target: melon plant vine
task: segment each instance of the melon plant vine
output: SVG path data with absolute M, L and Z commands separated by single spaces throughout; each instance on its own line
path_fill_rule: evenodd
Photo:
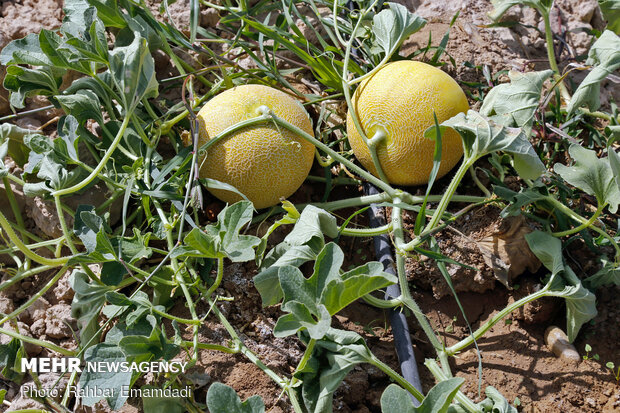
M 0 315 L 0 333 L 13 339 L 0 347 L 0 365 L 3 377 L 20 383 L 28 374 L 18 368 L 27 343 L 88 361 L 185 359 L 194 366 L 201 350 L 211 350 L 243 355 L 277 383 L 295 412 L 330 412 L 334 392 L 355 364 L 370 363 L 393 380 L 380 399 L 383 412 L 467 411 L 516 412 L 498 391 L 488 386 L 485 400 L 476 404 L 459 391 L 464 379 L 453 377 L 448 360 L 482 338 L 493 325 L 524 304 L 549 295 L 565 298 L 568 339 L 574 340 L 582 326 L 596 315 L 594 289 L 620 282 L 620 252 L 617 223 L 610 221 L 620 202 L 620 157 L 613 146 L 620 133 L 617 107 L 609 113 L 599 111 L 599 83 L 620 66 L 620 40 L 612 27 L 602 33 L 592 46 L 586 63 L 592 70 L 571 96 L 555 59 L 549 17 L 552 1 L 494 1 L 493 20 L 517 2 L 534 7 L 544 16 L 550 70 L 509 74 L 510 81 L 488 89 L 479 111 L 470 110 L 428 129 L 424 135 L 440 148 L 442 132 L 451 127 L 462 136 L 464 157 L 443 194 L 432 194 L 434 174 L 423 197 L 389 185 L 375 154 L 385 135 L 364 136 L 355 112 L 350 113 L 370 150 L 379 178 L 357 165 L 342 138 L 343 126 L 325 122 L 333 113 L 325 101 L 343 100 L 350 109 L 353 88 L 393 59 L 403 58 L 397 53 L 408 36 L 425 26 L 425 20 L 397 4 L 363 0 L 353 12 L 336 1 L 214 3 L 190 0 L 190 31 L 156 20 L 144 3 L 130 0 L 66 0 L 63 26 L 11 42 L 0 52 L 0 63 L 8 67 L 5 82 L 13 108 L 24 108 L 26 97 L 45 96 L 61 111 L 55 139 L 6 123 L 0 125 L 0 153 L 24 169 L 20 176 L 0 162 L 0 174 L 13 216 L 0 213 L 4 253 L 13 259 L 0 291 L 38 274 L 52 274 L 40 290 L 11 313 Z M 445 275 L 447 258 L 437 248 L 436 234 L 475 207 L 488 202 L 503 207 L 502 216 L 522 214 L 539 220 L 540 229 L 526 236 L 530 248 L 549 272 L 542 289 L 509 305 L 461 341 L 447 348 L 410 293 L 405 266 L 406 256 L 428 255 Z M 327 187 L 324 202 L 301 206 L 284 201 L 283 207 L 258 216 L 249 200 L 226 206 L 211 224 L 200 223 L 201 186 L 237 191 L 225 183 L 199 179 L 196 165 L 210 146 L 239 129 L 272 123 L 313 143 L 326 177 L 312 177 Z M 438 383 L 424 395 L 371 352 L 361 335 L 332 327 L 332 317 L 359 298 L 376 307 L 409 309 L 436 352 L 424 362 Z M 297 336 L 306 348 L 293 374 L 282 375 L 266 365 L 244 342 L 219 305 L 235 298 L 217 295 L 227 262 L 255 262 L 260 271 L 253 281 L 265 305 L 280 305 L 281 315 L 272 331 L 275 337 Z M 239 123 L 197 148 L 195 108 L 221 90 L 250 81 L 276 86 L 293 93 L 318 112 L 316 138 L 290 124 L 262 105 L 254 118 Z M 76 350 L 21 334 L 15 320 L 69 271 L 74 295 L 71 314 L 79 321 Z M 600 157 L 587 142 L 573 141 L 568 150 L 572 164 L 554 163 L 549 151 L 531 145 L 532 135 L 546 126 L 540 116 L 552 117 L 555 124 L 579 124 L 592 116 L 608 123 L 601 134 L 607 157 Z M 210 386 L 206 400 L 174 399 L 161 406 L 145 397 L 149 411 L 263 412 L 265 408 L 259 396 L 242 401 L 231 388 L 216 382 Z M 342 237 L 368 237 L 389 232 L 395 249 L 397 276 L 388 274 L 378 262 L 367 262 L 353 269 L 343 269 L 344 253 L 337 241 Z M 45 240 L 27 230 L 12 188 L 49 200 L 55 206 L 62 236 Z M 112 387 L 113 395 L 105 398 L 110 408 L 119 409 L 127 401 L 120 388 L 136 385 L 141 374 L 71 373 L 69 385 Z M 599 271 L 582 281 L 563 260 L 563 242 L 577 237 L 601 251 Z M 359 212 L 372 203 L 392 207 L 388 225 L 380 228 L 354 228 L 338 221 L 332 211 L 355 207 Z M 457 194 L 464 178 L 481 158 L 488 158 L 496 170 L 487 177 L 496 186 L 482 189 L 483 196 Z M 333 184 L 368 181 L 380 189 L 381 194 L 328 201 Z M 206 319 L 217 319 L 231 337 L 225 344 L 201 342 L 198 329 Z M 210 43 L 225 42 L 252 59 L 256 67 L 250 70 L 208 48 Z M 181 77 L 157 81 L 153 52 L 164 52 Z M 69 208 L 68 198 L 89 191 L 107 191 L 106 202 Z M 219 31 L 204 29 L 197 24 L 201 5 L 221 11 Z M 276 213 L 285 213 L 261 238 L 249 234 L 248 225 Z M 290 82 L 300 68 L 311 72 L 313 93 L 303 95 Z M 371 293 L 398 281 L 402 296 L 384 301 Z M 191 380 L 181 374 L 155 377 L 162 386 L 178 388 Z M 585 194 L 594 200 L 594 213 L 580 214 L 571 202 Z M 41 399 L 52 411 L 66 411 L 72 401 L 67 390 L 61 401 Z M 174 103 L 159 95 L 169 85 L 183 90 L 183 103 Z M 404 230 L 403 210 L 414 210 L 418 216 L 412 236 Z M 268 238 L 279 225 L 291 228 L 282 242 L 271 246 Z M 317 44 L 310 43 L 294 22 L 298 18 L 317 34 Z M 504 174 L 518 174 L 522 183 L 519 192 L 506 188 Z M 171 313 L 176 300 L 186 304 L 189 319 Z M 356 177 L 332 176 L 331 168 L 337 165 Z M 81 75 L 70 86 L 62 85 L 68 71 Z M 87 407 L 101 401 L 101 397 L 86 397 L 80 401 Z M 449 211 L 452 201 L 469 205 L 456 213 Z M 210 62 L 206 68 L 187 56 L 202 56 Z M 276 59 L 284 59 L 293 69 L 281 70 Z M 299 270 L 303 263 L 311 263 L 310 275 Z M 553 99 L 542 99 L 556 88 L 561 92 Z M 123 210 L 117 220 L 110 214 L 115 208 Z M 195 145 L 182 145 L 187 133 Z M 564 133 L 571 135 L 577 128 L 571 125 Z M 443 51 L 436 47 L 435 64 Z M 207 92 L 198 97 L 199 84 Z M 101 264 L 100 272 L 88 265 Z

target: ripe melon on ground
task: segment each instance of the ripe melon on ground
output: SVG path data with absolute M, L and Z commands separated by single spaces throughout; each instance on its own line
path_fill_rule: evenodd
M 377 155 L 382 168 L 390 183 L 401 185 L 418 185 L 427 183 L 432 167 L 435 141 L 423 137 L 424 130 L 434 125 L 433 111 L 435 112 L 439 123 L 468 110 L 469 106 L 465 94 L 454 79 L 439 69 L 425 63 L 412 61 L 397 61 L 386 65 L 371 77 L 362 81 L 352 97 L 353 107 L 368 138 L 372 138 L 375 132 L 381 127 L 386 133 L 387 139 L 378 146 Z M 463 153 L 461 139 L 456 131 L 449 129 L 442 134 L 442 157 L 438 177 L 443 176 L 456 165 Z M 350 145 L 358 159 L 364 167 L 377 176 L 377 171 L 373 164 L 370 152 L 357 130 L 349 113 L 347 117 L 347 132 Z
M 313 163 L 315 149 L 313 145 L 283 127 L 278 127 L 272 123 L 264 123 L 242 129 L 223 139 L 210 148 L 200 170 L 200 177 L 214 179 L 232 185 L 251 200 L 257 209 L 264 208 L 275 205 L 283 198 L 287 198 L 299 188 L 307 176 Z M 204 105 L 197 115 L 200 128 L 199 142 L 200 146 L 226 129 L 242 121 L 260 116 L 258 109 L 262 106 L 268 107 L 274 114 L 314 136 L 311 122 L 307 113 L 300 103 L 285 93 L 271 87 L 260 85 L 243 85 L 228 90 L 216 96 Z M 208 189 L 214 196 L 228 203 L 233 203 L 242 199 L 239 195 L 233 192 L 219 189 Z

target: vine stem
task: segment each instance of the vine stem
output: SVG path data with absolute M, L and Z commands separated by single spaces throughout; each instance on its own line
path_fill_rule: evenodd
M 53 343 L 45 341 L 22 335 L 11 330 L 3 329 L 5 328 L 0 327 L 0 333 L 19 340 L 35 345 L 43 347 L 63 355 L 68 356 L 75 356 L 76 352 L 59 346 Z
M 123 122 L 114 140 L 95 169 L 82 181 L 68 188 L 57 190 L 51 193 L 54 196 L 60 196 L 70 194 L 80 190 L 89 184 L 98 176 L 105 166 L 120 142 L 129 123 L 131 117 L 129 112 L 123 121 Z
M 538 9 L 541 14 L 543 18 L 545 29 L 546 48 L 551 69 L 553 70 L 555 74 L 554 76 L 559 83 L 558 86 L 562 97 L 566 102 L 570 101 L 571 97 L 564 83 L 561 78 L 560 71 L 556 61 L 553 37 L 553 34 L 550 21 L 550 13 L 540 8 Z
M 439 366 L 435 360 L 431 359 L 427 359 L 424 364 L 438 381 L 443 381 L 448 379 L 452 376 L 447 375 L 443 369 Z M 481 411 L 476 405 L 473 401 L 472 401 L 459 390 L 456 394 L 454 399 L 458 401 L 468 412 L 474 413 L 478 413 Z
M 556 237 L 561 237 L 574 234 L 579 232 L 591 226 L 601 214 L 603 210 L 605 205 L 599 205 L 597 209 L 593 215 L 587 221 L 583 222 L 579 226 L 569 230 L 558 232 L 553 232 L 552 235 Z
M 69 261 L 69 257 L 56 258 L 52 259 L 43 257 L 30 250 L 17 236 L 10 224 L 2 212 L 0 212 L 0 225 L 10 239 L 20 251 L 28 258 L 40 264 L 52 267 L 55 267 L 64 265 Z
M 549 201 L 558 209 L 568 216 L 579 222 L 582 224 L 588 223 L 587 219 L 581 216 L 563 204 L 552 196 L 547 196 L 545 199 Z M 614 248 L 616 252 L 615 256 L 616 262 L 620 262 L 620 247 L 616 241 L 608 233 L 594 225 L 590 225 L 588 228 L 598 233 L 609 241 Z
M 420 402 L 424 400 L 424 395 L 410 383 L 406 380 L 400 375 L 379 359 L 373 355 L 372 359 L 368 360 L 369 363 L 382 371 L 386 374 L 393 380 L 413 395 Z
M 547 295 L 552 281 L 551 279 L 544 288 L 521 299 L 508 306 L 499 312 L 483 325 L 476 330 L 473 334 L 468 336 L 464 339 L 445 350 L 446 355 L 452 356 L 474 343 L 474 339 L 478 339 L 483 336 L 486 332 L 498 322 L 513 311 L 530 302 Z

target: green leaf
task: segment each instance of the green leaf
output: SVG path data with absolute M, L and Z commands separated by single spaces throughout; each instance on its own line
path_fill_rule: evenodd
M 539 104 L 543 83 L 547 79 L 553 74 L 553 70 L 544 70 L 546 71 L 524 73 L 513 71 L 509 71 L 510 83 L 501 84 L 494 87 L 486 96 L 480 109 L 481 114 L 489 117 L 497 123 L 506 126 L 518 127 L 523 128 L 527 136 L 531 136 L 531 131 L 534 120 L 534 115 Z
M 169 340 L 159 327 L 154 326 L 150 336 L 134 335 L 123 336 L 118 343 L 118 347 L 126 357 L 143 361 L 157 360 L 162 359 L 169 361 L 180 352 L 180 347 Z M 154 316 L 148 315 L 147 319 Z
M 497 196 L 510 202 L 501 212 L 501 217 L 505 218 L 509 216 L 515 216 L 521 214 L 521 209 L 525 206 L 546 199 L 549 194 L 544 194 L 538 191 L 546 191 L 546 187 L 540 184 L 540 181 L 536 181 L 534 187 L 526 187 L 521 189 L 518 193 L 510 190 L 504 187 L 497 186 L 493 186 L 494 192 Z
M 588 58 L 585 64 L 595 66 L 592 70 L 581 83 L 573 95 L 566 111 L 570 114 L 580 107 L 586 106 L 592 111 L 597 110 L 600 106 L 600 83 L 620 67 L 620 37 L 616 34 L 609 30 L 605 30 L 592 46 L 588 54 Z
M 569 266 L 565 265 L 562 258 L 561 241 L 549 234 L 539 231 L 535 231 L 525 236 L 531 250 L 552 273 L 551 278 L 544 289 L 548 289 L 547 295 L 565 298 L 567 310 L 567 335 L 570 342 L 574 341 L 582 325 L 596 316 L 596 296 L 582 285 L 581 281 L 574 273 Z
M 208 225 L 203 231 L 195 227 L 184 239 L 184 244 L 194 251 L 182 251 L 182 255 L 212 258 L 221 258 L 226 257 L 235 262 L 245 262 L 254 259 L 255 255 L 254 249 L 260 242 L 259 238 L 252 236 L 238 234 L 251 221 L 253 213 L 252 203 L 248 201 L 240 201 L 232 205 L 225 207 L 218 215 L 218 221 L 216 225 Z
M 368 263 L 344 274 L 339 273 L 345 256 L 338 245 L 330 242 L 321 251 L 317 257 L 312 276 L 306 279 L 298 268 L 291 266 L 280 267 L 278 274 L 279 283 L 284 295 L 282 310 L 292 314 L 282 317 L 278 322 L 278 334 L 274 328 L 274 334 L 280 336 L 289 335 L 310 324 L 319 326 L 310 333 L 313 339 L 320 338 L 330 324 L 330 317 L 354 301 L 375 290 L 397 282 L 396 277 L 390 274 L 384 273 L 382 264 L 375 262 Z
M 514 167 L 523 179 L 537 179 L 546 169 L 528 140 L 526 134 L 522 129 L 509 127 L 498 124 L 492 120 L 486 118 L 473 110 L 469 110 L 467 114 L 461 113 L 445 121 L 440 125 L 454 129 L 462 136 L 465 156 L 465 161 L 471 161 L 493 152 L 500 151 L 511 153 L 514 158 Z
M 386 388 L 381 397 L 381 408 L 383 413 L 390 413 L 394 412 L 405 413 L 446 413 L 454 397 L 463 383 L 464 378 L 451 378 L 440 382 L 432 388 L 424 399 L 419 407 L 414 406 L 410 393 L 396 384 L 392 384 Z
M 125 109 L 129 111 L 137 105 L 142 98 L 152 98 L 157 96 L 158 92 L 158 83 L 155 77 L 154 62 L 153 58 L 150 53 L 147 42 L 138 32 L 134 32 L 134 40 L 130 45 L 123 47 L 116 47 L 109 53 L 110 65 L 113 80 L 116 85 L 117 89 L 122 96 Z
M 607 149 L 608 153 L 608 157 L 611 169 L 615 180 L 619 190 L 620 190 L 620 156 L 610 145 Z
M 303 369 L 297 372 L 295 376 L 302 381 L 302 394 L 304 403 L 309 413 L 319 413 L 332 412 L 333 394 L 349 371 L 357 364 L 370 362 L 374 361 L 374 357 L 368 348 L 363 338 L 356 333 L 330 328 L 321 340 L 316 342 L 314 351 L 309 361 Z M 302 339 L 308 338 L 302 334 Z
M 598 272 L 591 276 L 585 279 L 584 282 L 590 289 L 596 289 L 602 286 L 620 285 L 620 266 L 612 262 L 602 259 L 603 266 Z
M 83 89 L 72 95 L 58 95 L 56 98 L 66 113 L 71 115 L 76 118 L 81 125 L 85 124 L 88 120 L 92 119 L 98 122 L 99 125 L 105 125 L 100 102 L 98 96 L 92 91 L 87 89 Z
M 49 66 L 54 65 L 40 47 L 39 42 L 39 35 L 35 33 L 31 33 L 21 39 L 14 40 L 4 47 L 0 53 L 0 64 L 7 66 L 11 64 L 26 64 L 36 66 Z
M 112 291 L 114 287 L 100 285 L 90 281 L 88 277 L 85 273 L 75 269 L 70 276 L 70 284 L 75 293 L 71 306 L 71 314 L 77 320 L 80 331 L 81 342 L 85 345 L 93 338 L 98 328 L 98 317 L 104 303 L 106 293 Z
M 607 29 L 612 31 L 619 35 L 620 35 L 620 0 L 598 0 L 599 6 L 604 17 L 607 22 Z
M 30 150 L 24 143 L 24 136 L 37 134 L 36 132 L 28 129 L 21 128 L 15 125 L 8 123 L 0 124 L 0 143 L 8 145 L 6 149 L 8 155 L 22 168 L 28 160 L 28 155 Z
M 584 148 L 577 144 L 572 144 L 569 148 L 569 153 L 571 157 L 575 162 L 572 166 L 568 167 L 559 163 L 554 165 L 554 169 L 565 181 L 591 195 L 595 196 L 599 206 L 609 205 L 609 209 L 612 213 L 616 213 L 620 199 L 620 189 L 617 183 L 608 158 L 598 158 L 595 152 Z
M 260 396 L 253 396 L 249 398 L 244 402 L 241 402 L 241 400 L 234 390 L 230 387 L 221 383 L 217 382 L 211 385 L 207 393 L 207 407 L 211 413 L 265 413 L 265 406 Z
M 493 413 L 518 413 L 517 407 L 512 406 L 498 390 L 491 386 L 486 386 L 485 393 L 488 398 L 479 405 L 484 406 L 483 411 L 489 411 Z
M 263 271 L 254 277 L 255 286 L 261 295 L 263 305 L 275 305 L 282 297 L 282 291 L 278 281 L 278 268 L 283 266 L 290 265 L 297 267 L 308 261 L 314 260 L 325 245 L 324 234 L 331 238 L 337 238 L 339 230 L 335 217 L 328 212 L 309 204 L 301 213 L 294 227 L 284 240 L 268 253 L 262 263 Z
M 27 355 L 23 352 L 20 340 L 13 338 L 6 344 L 0 344 L 0 373 L 4 379 L 20 384 L 26 372 L 21 372 L 21 359 Z
M 553 0 L 490 0 L 494 8 L 488 15 L 494 21 L 498 21 L 508 9 L 515 5 L 524 5 L 529 6 L 538 10 L 539 12 L 547 14 L 549 13 L 553 3 Z
M 93 406 L 101 400 L 105 399 L 112 410 L 118 410 L 125 404 L 127 397 L 122 390 L 130 385 L 132 376 L 131 372 L 98 371 L 94 372 L 86 370 L 80 375 L 79 387 L 86 394 L 80 401 L 87 406 Z M 84 363 L 92 362 L 119 363 L 126 361 L 126 357 L 116 344 L 101 343 L 87 349 L 84 354 Z M 104 389 L 113 393 L 111 397 L 105 397 L 99 394 Z
M 17 108 L 24 108 L 24 98 L 41 95 L 50 97 L 51 102 L 55 101 L 51 96 L 61 93 L 59 89 L 62 83 L 62 77 L 65 71 L 56 67 L 47 66 L 33 69 L 13 65 L 6 68 L 7 73 L 3 84 L 6 90 L 11 91 L 10 100 L 11 105 Z
M 564 265 L 562 257 L 562 245 L 561 240 L 545 232 L 539 231 L 534 231 L 525 235 L 526 240 L 530 249 L 547 269 L 550 270 L 552 275 L 556 275 L 564 270 Z
M 385 9 L 381 11 L 373 17 L 372 31 L 375 37 L 372 51 L 376 53 L 381 51 L 390 57 L 402 44 L 410 35 L 418 31 L 426 24 L 426 20 L 415 14 L 410 12 L 405 6 L 392 2 L 388 2 L 389 9 Z
M 98 12 L 98 16 L 102 21 L 106 27 L 111 27 L 122 28 L 126 27 L 127 23 L 123 17 L 120 7 L 118 5 L 116 0 L 88 0 L 88 3 L 95 7 Z

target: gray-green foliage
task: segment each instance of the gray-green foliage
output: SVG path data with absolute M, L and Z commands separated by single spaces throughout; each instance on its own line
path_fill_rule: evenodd
M 498 151 L 503 151 L 512 154 L 514 158 L 514 166 L 521 177 L 528 179 L 535 179 L 541 175 L 545 168 L 529 141 L 523 129 L 505 126 L 485 117 L 472 109 L 465 113 L 461 113 L 441 123 L 441 127 L 450 127 L 456 130 L 462 137 L 465 156 L 465 162 L 471 163 L 485 155 Z M 435 128 L 431 128 L 426 131 L 427 137 Z
M 585 64 L 593 66 L 592 70 L 582 82 L 574 93 L 567 108 L 567 113 L 572 113 L 580 107 L 586 106 L 592 111 L 597 110 L 600 106 L 600 83 L 620 67 L 620 37 L 610 30 L 605 30 L 592 46 L 588 54 L 588 58 Z
M 575 163 L 571 166 L 566 166 L 562 164 L 556 164 L 554 167 L 555 171 L 568 183 L 595 197 L 599 206 L 602 207 L 608 204 L 610 212 L 615 213 L 620 202 L 620 189 L 616 180 L 617 179 L 611 166 L 609 158 L 599 158 L 594 151 L 584 148 L 577 144 L 572 144 L 569 148 L 569 153 Z
M 594 294 L 584 287 L 581 281 L 575 274 L 570 267 L 565 264 L 562 258 L 562 244 L 560 240 L 549 234 L 539 231 L 535 231 L 525 236 L 529 246 L 532 251 L 546 268 L 551 271 L 551 277 L 547 285 L 549 296 L 565 297 L 566 305 L 567 333 L 569 341 L 573 342 L 582 326 L 596 316 L 596 298 Z
M 301 329 L 305 329 L 313 339 L 321 339 L 330 326 L 332 316 L 354 301 L 373 291 L 396 282 L 396 277 L 387 273 L 383 272 L 383 265 L 377 262 L 370 262 L 347 272 L 340 272 L 344 259 L 344 254 L 338 245 L 334 243 L 329 243 L 321 250 L 316 259 L 313 274 L 306 279 L 298 268 L 291 266 L 284 266 L 279 268 L 278 277 L 283 294 L 282 310 L 289 313 L 279 318 L 274 329 L 274 336 L 285 336 L 293 334 Z
M 543 70 L 545 71 L 524 73 L 513 71 L 509 72 L 510 83 L 506 83 L 495 86 L 486 96 L 480 109 L 480 114 L 487 116 L 497 123 L 502 125 L 523 128 L 529 138 L 531 134 L 532 126 L 534 122 L 534 116 L 539 105 L 543 83 L 547 79 L 554 73 L 550 70 Z
M 412 401 L 411 396 L 407 391 L 395 384 L 388 386 L 382 395 L 380 400 L 382 412 L 387 413 L 397 412 L 402 413 L 446 413 L 454 397 L 463 383 L 464 378 L 452 378 L 440 382 L 433 387 L 428 393 L 419 407 L 415 407 Z
M 211 385 L 207 393 L 207 407 L 211 413 L 265 413 L 265 406 L 260 396 L 252 396 L 243 402 L 232 388 L 221 383 L 216 382 Z
M 373 51 L 378 52 L 382 52 L 389 56 L 393 54 L 410 35 L 418 31 L 426 24 L 426 20 L 409 11 L 405 6 L 397 3 L 388 2 L 389 9 L 384 9 L 375 15 L 373 19 L 372 31 L 374 35 L 374 42 Z

